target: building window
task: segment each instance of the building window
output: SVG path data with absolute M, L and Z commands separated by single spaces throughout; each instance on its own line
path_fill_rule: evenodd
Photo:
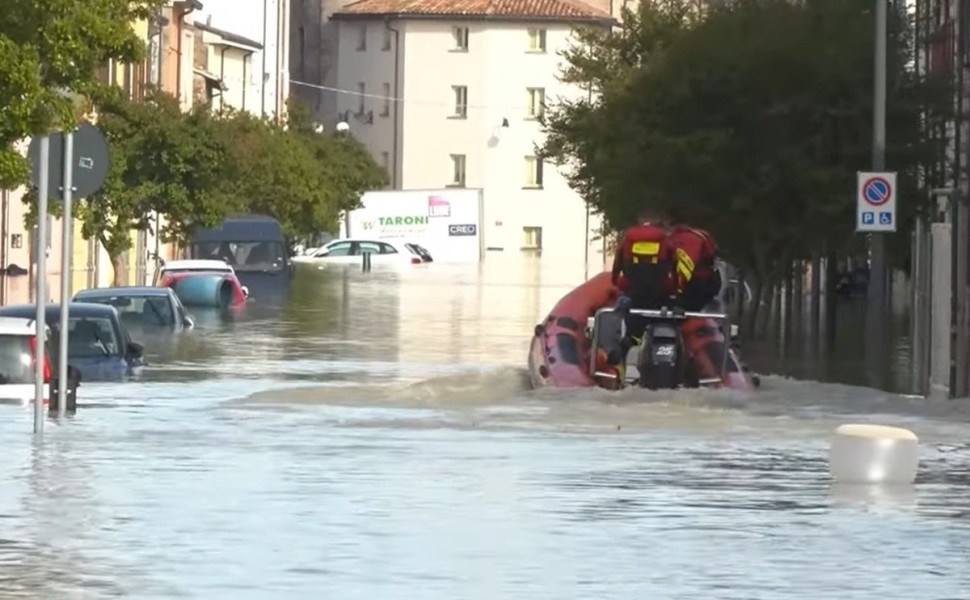
M 537 119 L 543 116 L 545 103 L 545 95 L 544 88 L 527 88 L 527 118 L 532 119 Z
M 366 24 L 360 24 L 358 31 L 358 36 L 357 51 L 366 51 L 367 33 L 367 28 Z
M 383 33 L 382 50 L 385 51 L 390 51 L 391 47 L 391 31 L 387 26 L 383 29 Z
M 365 100 L 366 88 L 365 83 L 359 82 L 357 85 L 357 91 L 358 101 L 357 114 L 360 115 L 365 112 Z
M 543 185 L 543 172 L 544 162 L 541 157 L 533 156 L 527 156 L 525 159 L 525 187 L 530 188 L 541 188 Z
M 386 117 L 390 115 L 391 97 L 391 87 L 389 83 L 383 83 L 383 88 L 382 86 L 383 106 L 381 116 Z
M 464 187 L 466 179 L 466 155 L 452 154 L 450 156 L 452 164 L 452 168 L 453 172 L 450 187 Z
M 523 228 L 523 233 L 522 250 L 541 250 L 542 246 L 542 227 L 527 226 Z
M 542 53 L 546 51 L 546 29 L 530 28 L 528 31 L 528 52 L 537 52 Z
M 454 109 L 453 118 L 467 118 L 467 86 L 452 86 L 454 97 Z
M 469 37 L 469 29 L 466 27 L 453 27 L 454 46 L 453 51 L 466 52 L 468 51 Z

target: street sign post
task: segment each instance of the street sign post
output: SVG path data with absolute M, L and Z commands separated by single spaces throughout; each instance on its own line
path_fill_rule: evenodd
M 110 155 L 105 135 L 95 126 L 86 122 L 65 134 L 59 132 L 33 139 L 28 149 L 28 157 L 32 164 L 32 181 L 37 191 L 38 239 L 36 255 L 37 351 L 36 371 L 34 431 L 39 434 L 43 429 L 43 365 L 46 297 L 46 260 L 47 214 L 48 198 L 58 198 L 54 194 L 59 192 L 63 207 L 63 229 L 61 279 L 61 300 L 58 373 L 58 415 L 63 416 L 66 411 L 68 360 L 71 251 L 71 234 L 73 230 L 72 203 L 75 197 L 85 197 L 99 190 L 107 177 Z
M 84 198 L 99 190 L 106 179 L 109 166 L 110 156 L 108 144 L 102 132 L 95 126 L 86 122 L 79 125 L 73 133 L 73 153 L 77 156 L 72 160 L 73 168 L 74 198 Z M 63 195 L 65 172 L 63 168 L 66 151 L 66 139 L 63 133 L 57 132 L 49 134 L 49 164 L 56 166 L 49 171 L 47 188 L 51 198 L 60 199 Z M 37 165 L 40 151 L 39 139 L 35 138 L 28 147 L 28 157 L 33 165 Z M 32 170 L 32 182 L 35 188 L 39 187 L 37 169 Z
M 896 232 L 897 225 L 896 172 L 857 172 L 857 218 L 856 231 L 863 233 L 877 233 Z

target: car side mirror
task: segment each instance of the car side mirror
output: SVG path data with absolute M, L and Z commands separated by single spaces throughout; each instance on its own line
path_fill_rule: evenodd
M 187 328 L 194 328 L 195 323 L 194 322 L 192 318 L 188 316 L 185 316 L 183 320 L 183 326 Z
M 127 352 L 130 357 L 137 359 L 143 357 L 144 351 L 144 346 L 137 342 L 132 341 L 127 344 Z
M 250 294 L 250 292 L 247 286 L 241 286 L 241 290 L 243 294 L 246 298 L 248 298 Z

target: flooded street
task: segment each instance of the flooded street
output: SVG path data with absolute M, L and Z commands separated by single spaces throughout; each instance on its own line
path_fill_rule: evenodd
M 583 268 L 492 262 L 478 268 L 438 264 L 402 271 L 301 267 L 279 306 L 254 301 L 234 320 L 193 310 L 198 328 L 168 341 L 132 334 L 146 344 L 151 365 L 134 382 L 82 384 L 77 415 L 63 423 L 48 422 L 42 442 L 33 442 L 29 407 L 0 406 L 4 459 L 0 464 L 0 598 L 337 598 L 437 600 L 695 598 L 739 599 L 900 598 L 970 598 L 970 449 L 965 449 L 970 410 L 961 402 L 933 403 L 841 384 L 817 384 L 769 374 L 755 396 L 716 391 L 667 393 L 527 390 L 523 368 L 532 327 L 583 275 Z M 897 490 L 829 486 L 826 454 L 830 434 L 838 424 L 859 420 L 909 427 L 922 439 L 922 465 L 916 487 Z

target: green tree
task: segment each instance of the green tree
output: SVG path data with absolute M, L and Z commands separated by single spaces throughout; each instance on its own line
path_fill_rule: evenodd
M 224 194 L 224 179 L 230 171 L 230 150 L 211 114 L 202 107 L 189 113 L 181 112 L 177 99 L 167 93 L 151 92 L 141 103 L 125 99 L 118 88 L 111 88 L 99 100 L 99 126 L 104 131 L 111 150 L 111 165 L 108 177 L 102 189 L 79 204 L 77 215 L 83 222 L 82 234 L 86 239 L 97 238 L 110 257 L 114 270 L 114 285 L 122 285 L 123 257 L 132 246 L 132 231 L 150 230 L 154 227 L 149 217 L 154 210 L 164 216 L 164 224 L 156 233 L 165 241 L 185 242 L 193 224 L 216 226 L 233 207 Z
M 359 142 L 348 136 L 324 135 L 316 132 L 308 112 L 298 105 L 291 105 L 286 123 L 279 124 L 244 113 L 227 111 L 220 120 L 222 133 L 233 152 L 232 173 L 227 179 L 226 195 L 236 199 L 236 207 L 249 212 L 268 215 L 277 219 L 287 234 L 293 237 L 301 237 L 335 229 L 341 212 L 358 206 L 361 192 L 385 185 L 386 176 Z
M 96 85 L 96 68 L 110 60 L 130 62 L 143 58 L 145 43 L 132 30 L 132 21 L 148 17 L 153 8 L 165 4 L 163 0 L 6 0 L 0 11 L 0 187 L 11 188 L 27 182 L 29 165 L 13 144 L 57 126 L 74 122 L 85 107 L 78 102 L 79 97 L 89 93 Z
M 779 275 L 791 259 L 807 257 L 812 251 L 846 251 L 862 242 L 854 233 L 854 173 L 870 165 L 872 110 L 872 17 L 866 7 L 850 0 L 821 0 L 797 4 L 784 0 L 736 0 L 696 14 L 676 2 L 643 2 L 637 12 L 623 15 L 627 28 L 611 37 L 588 34 L 568 53 L 563 78 L 593 86 L 594 99 L 553 106 L 544 122 L 548 138 L 542 150 L 552 161 L 567 166 L 571 185 L 582 192 L 613 228 L 625 227 L 645 205 L 712 231 L 731 261 L 754 269 L 763 283 Z M 917 79 L 905 66 L 912 51 L 912 26 L 901 12 L 891 11 L 887 167 L 899 172 L 900 198 L 919 199 L 918 170 L 935 158 L 939 143 L 922 135 L 920 113 L 942 113 L 947 104 L 946 85 Z M 906 225 L 921 205 L 920 201 L 901 202 L 900 238 L 907 235 Z

